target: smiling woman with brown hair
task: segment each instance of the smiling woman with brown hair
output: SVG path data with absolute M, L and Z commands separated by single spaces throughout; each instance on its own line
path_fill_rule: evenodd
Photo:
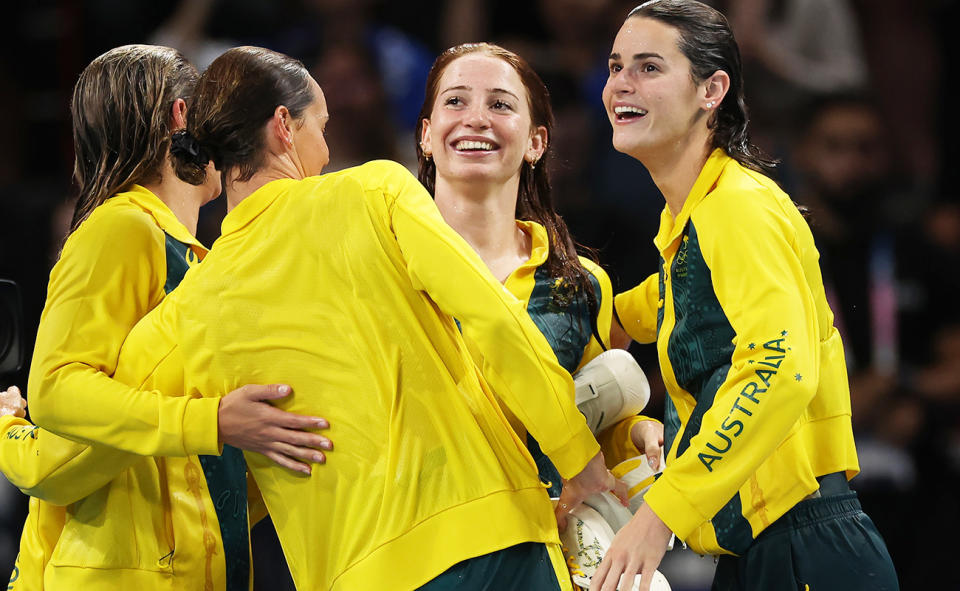
M 600 355 L 609 347 L 613 299 L 610 281 L 604 270 L 590 258 L 580 256 L 565 223 L 554 209 L 549 173 L 554 119 L 549 93 L 541 79 L 522 57 L 495 44 L 479 43 L 454 46 L 443 52 L 431 67 L 418 126 L 419 179 L 432 194 L 444 220 L 465 238 L 504 287 L 520 300 L 551 346 L 552 354 L 571 375 Z M 660 422 L 626 412 L 618 415 L 621 405 L 612 403 L 599 436 L 609 466 L 643 454 L 655 470 L 659 467 L 663 432 Z M 573 509 L 561 478 L 536 441 L 516 419 L 512 422 L 537 462 L 541 478 L 561 508 Z

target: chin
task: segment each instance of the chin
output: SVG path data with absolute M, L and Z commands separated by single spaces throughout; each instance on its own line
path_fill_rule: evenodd
M 612 142 L 614 149 L 622 153 L 633 156 L 641 147 L 640 143 L 631 138 L 619 136 L 614 134 Z
M 503 176 L 503 171 L 498 168 L 477 164 L 472 165 L 465 165 L 456 167 L 450 172 L 450 176 L 461 180 L 482 181 L 494 180 Z

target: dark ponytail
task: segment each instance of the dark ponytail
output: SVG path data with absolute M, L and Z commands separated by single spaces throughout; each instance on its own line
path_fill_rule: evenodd
M 294 119 L 301 119 L 304 112 L 316 98 L 311 88 L 309 73 L 302 63 L 285 55 L 263 48 L 246 46 L 230 49 L 216 59 L 199 79 L 193 106 L 188 112 L 187 132 L 178 136 L 174 156 L 174 169 L 179 178 L 196 186 L 205 181 L 207 163 L 212 160 L 216 168 L 223 173 L 236 170 L 236 180 L 247 181 L 263 166 L 265 143 L 263 128 L 278 106 L 284 105 Z

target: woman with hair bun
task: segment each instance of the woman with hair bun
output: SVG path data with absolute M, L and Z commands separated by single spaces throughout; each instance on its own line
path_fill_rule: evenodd
M 630 523 L 620 529 L 593 580 L 592 589 L 614 590 L 623 575 L 642 573 L 640 589 L 647 590 L 673 532 L 697 553 L 720 555 L 713 590 L 778 589 L 898 589 L 896 574 L 883 541 L 846 482 L 859 471 L 850 418 L 850 400 L 842 344 L 825 296 L 815 245 L 808 225 L 790 198 L 766 175 L 774 164 L 749 142 L 739 51 L 726 19 L 718 11 L 693 0 L 653 0 L 632 10 L 614 40 L 603 100 L 613 131 L 613 147 L 644 163 L 666 201 L 655 243 L 661 254 L 660 270 L 614 303 L 626 334 L 640 342 L 656 342 L 668 395 L 665 420 L 666 467 Z
M 277 468 L 259 454 L 246 454 L 247 462 L 273 519 L 296 585 L 305 589 L 466 589 L 513 584 L 526 589 L 569 589 L 569 583 L 556 575 L 566 569 L 556 539 L 556 519 L 536 471 L 491 393 L 495 390 L 534 435 L 570 486 L 585 496 L 614 486 L 594 438 L 573 403 L 571 376 L 549 357 L 549 346 L 516 300 L 502 289 L 470 247 L 443 221 L 428 193 L 402 165 L 381 161 L 318 177 L 329 158 L 322 131 L 328 118 L 323 93 L 300 62 L 262 48 L 242 47 L 226 51 L 202 74 L 188 119 L 185 151 L 177 155 L 176 172 L 187 181 L 201 184 L 208 175 L 207 158 L 223 171 L 228 207 L 221 236 L 201 265 L 130 333 L 121 352 L 117 377 L 150 384 L 180 379 L 187 391 L 217 401 L 221 391 L 243 381 L 270 381 L 281 375 L 296 394 L 277 403 L 286 410 L 306 413 L 322 407 L 340 451 L 329 457 L 322 474 L 300 475 Z M 463 339 L 469 337 L 484 357 L 479 371 Z

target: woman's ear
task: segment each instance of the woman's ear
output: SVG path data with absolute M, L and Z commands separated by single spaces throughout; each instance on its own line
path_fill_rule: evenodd
M 171 113 L 171 118 L 172 124 L 171 129 L 174 131 L 184 129 L 186 128 L 187 120 L 187 105 L 183 98 L 176 98 L 172 106 Z
M 292 118 L 286 106 L 280 105 L 275 110 L 269 124 L 271 135 L 282 147 L 288 149 L 293 147 L 292 128 Z
M 536 126 L 531 133 L 529 145 L 525 155 L 525 159 L 532 164 L 536 164 L 544 154 L 548 146 L 549 139 L 547 130 L 545 126 Z
M 422 153 L 428 158 L 432 156 L 432 144 L 430 132 L 431 130 L 431 124 L 429 118 L 423 118 L 421 126 L 421 134 L 419 143 Z
M 704 94 L 702 102 L 702 108 L 709 111 L 719 107 L 730 87 L 730 78 L 726 71 L 718 70 L 703 82 Z

